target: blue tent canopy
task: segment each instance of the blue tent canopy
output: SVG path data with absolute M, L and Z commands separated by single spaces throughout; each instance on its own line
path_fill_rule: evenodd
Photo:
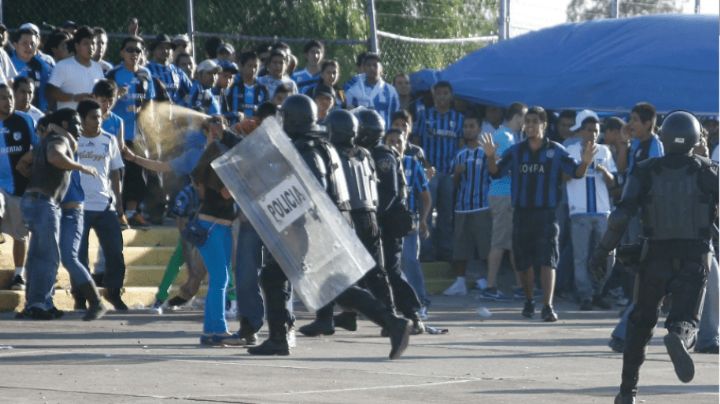
M 719 26 L 717 16 L 703 15 L 653 15 L 622 19 L 609 19 L 561 25 L 533 32 L 483 48 L 467 56 L 439 72 L 421 71 L 412 76 L 413 88 L 417 90 L 427 89 L 435 80 L 447 80 L 453 85 L 456 95 L 460 98 L 479 103 L 503 106 L 518 101 L 551 109 L 576 109 L 589 108 L 598 111 L 628 111 L 636 102 L 645 101 L 652 103 L 660 113 L 678 109 L 689 110 L 701 115 L 718 115 L 718 44 Z

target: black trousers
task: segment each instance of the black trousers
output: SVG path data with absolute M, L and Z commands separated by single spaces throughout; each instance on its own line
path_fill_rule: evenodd
M 402 244 L 402 239 L 382 235 L 382 246 L 384 258 L 384 266 L 391 286 L 395 304 L 398 310 L 405 318 L 413 320 L 418 320 L 418 311 L 422 305 L 417 295 L 412 287 L 402 276 L 401 266 Z
M 693 346 L 702 308 L 710 263 L 710 253 L 701 251 L 701 247 L 690 245 L 661 243 L 650 247 L 648 259 L 640 266 L 636 281 L 637 289 L 635 306 L 629 318 L 623 362 L 621 391 L 625 394 L 636 393 L 640 368 L 646 357 L 647 347 L 657 323 L 663 298 L 668 294 L 672 295 L 671 309 L 665 323 L 665 329 L 682 337 L 688 350 Z

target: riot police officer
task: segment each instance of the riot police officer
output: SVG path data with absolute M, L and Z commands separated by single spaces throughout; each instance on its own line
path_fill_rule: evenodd
M 341 211 L 348 211 L 350 206 L 341 162 L 337 152 L 317 125 L 317 107 L 311 99 L 304 95 L 293 95 L 286 99 L 282 107 L 283 128 L 290 138 L 300 154 L 327 193 Z M 286 304 L 291 294 L 291 285 L 275 260 L 270 257 L 264 265 L 261 276 L 261 285 L 266 298 L 266 311 L 270 337 L 260 345 L 248 349 L 249 354 L 260 355 L 289 355 L 289 350 L 287 338 L 288 324 L 293 320 Z M 409 321 L 398 317 L 388 312 L 383 304 L 368 292 L 353 285 L 335 298 L 338 304 L 353 309 L 385 329 L 389 330 L 391 344 L 390 359 L 399 358 L 407 346 L 412 325 Z
M 393 149 L 380 143 L 385 130 L 385 124 L 383 119 L 376 111 L 368 109 L 356 109 L 355 113 L 360 124 L 356 144 L 369 150 L 374 160 L 378 178 L 379 205 L 377 210 L 380 226 L 385 269 L 391 286 L 395 305 L 400 313 L 413 322 L 413 333 L 418 334 L 425 331 L 425 327 L 419 317 L 418 312 L 422 306 L 414 290 L 402 276 L 400 266 L 402 247 L 402 238 L 412 230 L 413 221 L 412 216 L 407 208 L 405 176 L 399 154 Z
M 658 317 L 660 302 L 670 292 L 673 296 L 672 307 L 665 323 L 668 333 L 663 339 L 679 380 L 686 383 L 694 378 L 694 365 L 688 351 L 694 344 L 710 263 L 712 226 L 716 216 L 718 193 L 718 170 L 709 159 L 690 154 L 700 137 L 700 123 L 691 113 L 676 111 L 668 115 L 663 122 L 660 135 L 667 156 L 647 160 L 639 164 L 627 181 L 621 201 L 609 218 L 607 231 L 593 257 L 591 265 L 596 279 L 603 279 L 608 252 L 616 247 L 631 217 L 640 208 L 645 239 L 637 277 L 636 305 L 630 315 L 623 360 L 622 381 L 619 394 L 615 398 L 615 404 L 635 403 L 639 371 L 646 355 L 646 346 L 652 336 Z
M 349 194 L 350 212 L 352 223 L 357 235 L 377 264 L 358 284 L 372 292 L 374 296 L 384 303 L 389 312 L 394 313 L 393 296 L 383 264 L 383 257 L 379 226 L 376 215 L 378 201 L 377 180 L 374 163 L 369 151 L 354 144 L 358 129 L 358 122 L 354 115 L 344 110 L 336 110 L 329 114 L 325 122 L 331 143 L 336 147 L 341 161 Z M 317 312 L 315 321 L 298 329 L 305 336 L 334 335 L 333 306 L 332 302 Z M 354 318 L 352 312 L 343 312 L 338 318 Z M 346 328 L 340 319 L 337 325 Z

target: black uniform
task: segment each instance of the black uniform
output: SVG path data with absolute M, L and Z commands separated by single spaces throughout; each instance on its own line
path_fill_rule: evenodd
M 615 403 L 634 403 L 640 368 L 646 356 L 646 346 L 651 338 L 658 319 L 660 305 L 665 295 L 672 294 L 672 307 L 665 323 L 668 334 L 663 339 L 681 381 L 688 382 L 694 377 L 694 365 L 687 351 L 694 345 L 710 264 L 712 226 L 715 219 L 718 196 L 718 168 L 707 158 L 689 155 L 689 149 L 697 140 L 697 136 L 686 136 L 686 131 L 673 138 L 674 123 L 692 124 L 690 113 L 679 112 L 668 115 L 663 126 L 663 139 L 668 155 L 639 163 L 628 180 L 620 202 L 609 218 L 608 229 L 595 254 L 591 265 L 598 278 L 602 276 L 602 263 L 608 252 L 616 247 L 630 219 L 639 208 L 643 224 L 643 234 L 646 239 L 639 268 L 635 309 L 630 314 L 623 359 L 622 384 Z M 684 143 L 688 146 L 673 152 L 672 146 Z

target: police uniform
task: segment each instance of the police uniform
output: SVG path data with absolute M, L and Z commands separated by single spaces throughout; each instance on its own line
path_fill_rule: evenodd
M 663 338 L 678 377 L 682 382 L 689 382 L 694 377 L 694 365 L 687 351 L 694 345 L 711 257 L 711 230 L 715 219 L 718 196 L 718 168 L 706 158 L 690 155 L 690 150 L 699 139 L 700 131 L 699 123 L 690 113 L 679 111 L 667 116 L 662 127 L 661 136 L 667 156 L 644 161 L 638 164 L 629 177 L 620 202 L 608 221 L 608 229 L 595 253 L 591 266 L 597 279 L 604 275 L 603 261 L 609 252 L 616 247 L 631 217 L 640 209 L 643 225 L 644 244 L 637 279 L 636 304 L 630 315 L 623 359 L 622 382 L 615 404 L 634 403 L 640 367 L 646 357 L 646 346 L 652 336 L 658 317 L 660 304 L 667 294 L 673 294 L 672 307 L 665 323 L 668 334 Z

